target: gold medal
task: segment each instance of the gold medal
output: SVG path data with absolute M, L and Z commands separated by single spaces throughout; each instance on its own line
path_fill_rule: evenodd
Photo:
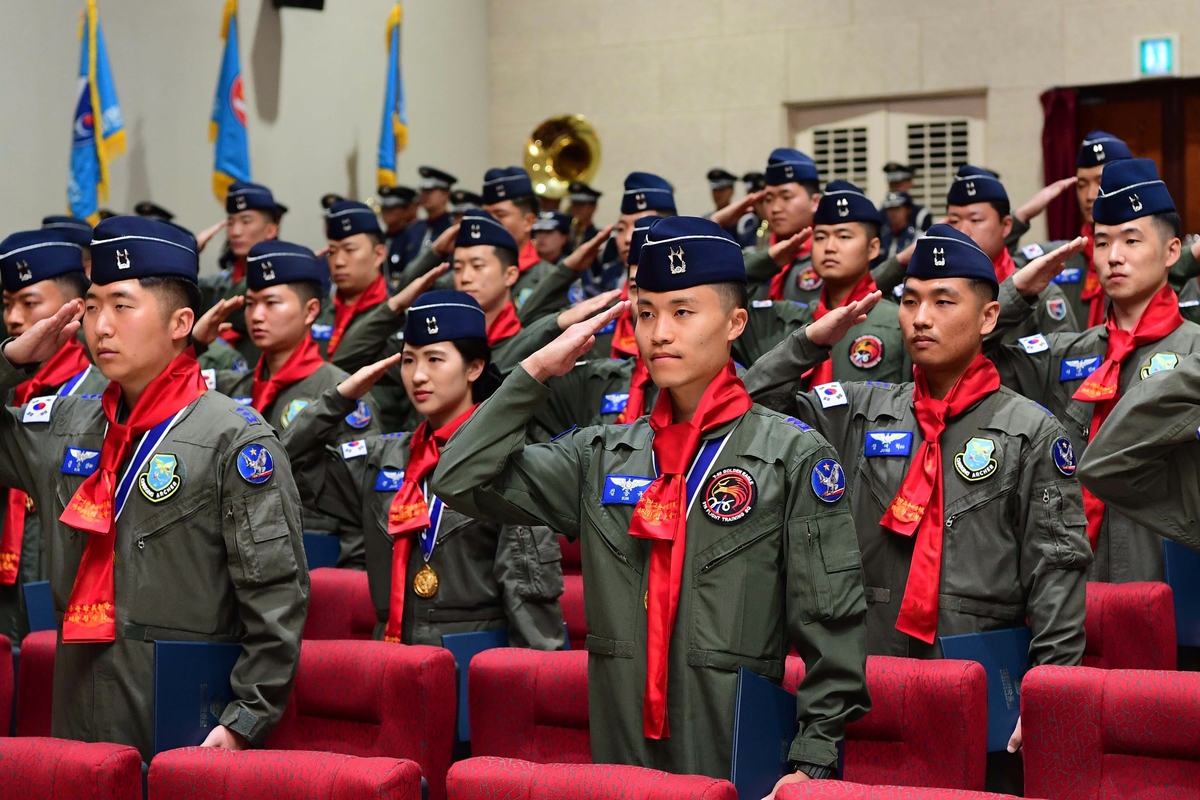
M 437 575 L 427 563 L 422 566 L 420 571 L 414 576 L 413 585 L 414 592 L 420 597 L 426 599 L 433 597 L 437 593 L 439 586 L 439 580 Z

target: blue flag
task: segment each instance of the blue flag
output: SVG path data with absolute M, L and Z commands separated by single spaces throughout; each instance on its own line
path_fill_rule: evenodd
M 387 24 L 388 66 L 378 157 L 377 181 L 380 186 L 396 186 L 396 155 L 407 147 L 407 117 L 400 56 L 400 43 L 402 4 L 397 3 L 390 13 Z
M 124 127 L 95 0 L 87 0 L 87 6 L 82 15 L 80 31 L 81 49 L 77 101 L 74 118 L 72 148 L 68 190 L 68 211 L 72 216 L 87 220 L 93 224 L 99 221 L 97 210 L 100 203 L 107 199 L 109 186 L 108 163 L 124 152 L 126 144 Z
M 225 46 L 209 127 L 209 138 L 214 144 L 213 191 L 219 201 L 224 202 L 229 186 L 235 181 L 250 181 L 251 177 L 246 122 L 247 118 L 239 53 L 237 19 L 237 0 L 226 0 L 221 33 Z

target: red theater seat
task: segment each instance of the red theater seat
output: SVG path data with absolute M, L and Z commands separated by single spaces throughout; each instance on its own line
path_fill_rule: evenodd
M 1109 669 L 1175 670 L 1177 662 L 1176 632 L 1172 589 L 1164 583 L 1150 582 L 1117 584 L 1089 582 L 1086 588 L 1086 646 L 1082 666 Z
M 21 644 L 17 682 L 16 731 L 19 737 L 46 737 L 50 736 L 54 663 L 57 634 L 56 629 L 29 633 Z
M 562 554 L 561 567 L 564 575 L 581 575 L 581 545 L 579 539 L 571 540 L 560 534 L 559 537 L 560 549 Z
M 867 683 L 873 707 L 865 717 L 847 726 L 845 753 L 845 779 L 864 784 L 982 790 L 985 781 L 987 724 L 987 687 L 985 670 L 975 662 L 912 659 L 872 656 L 867 658 Z M 799 657 L 788 657 L 783 686 L 793 693 L 804 674 L 804 664 Z
M 428 782 L 432 800 L 441 800 L 445 795 L 445 776 L 450 764 L 456 718 L 456 678 L 454 658 L 446 649 L 426 646 L 409 646 L 373 641 L 303 641 L 295 686 L 280 723 L 265 744 L 272 749 L 325 751 L 363 757 L 404 758 L 417 762 Z
M 951 789 L 937 789 L 897 786 L 878 786 L 836 781 L 814 781 L 786 786 L 777 793 L 776 800 L 1011 800 L 1012 795 Z
M 309 798 L 336 798 L 342 800 L 421 800 L 421 770 L 415 762 L 385 758 L 360 758 L 338 754 L 314 752 L 247 751 L 236 752 L 212 748 L 184 748 L 163 753 L 154 758 L 149 771 L 149 796 L 151 800 L 173 800 L 177 798 L 203 798 L 207 800 L 245 800 L 249 798 L 271 798 L 275 800 L 305 800 Z
M 142 800 L 141 758 L 137 750 L 127 746 L 104 743 L 87 743 L 40 737 L 0 738 L 0 795 L 7 800 Z
M 563 574 L 564 592 L 560 598 L 560 602 L 563 618 L 567 626 L 570 648 L 574 650 L 583 650 L 587 634 L 587 628 L 583 596 L 583 580 L 581 575 L 573 575 Z
M 701 776 L 675 775 L 639 767 L 618 765 L 534 764 L 524 761 L 494 758 L 472 758 L 454 764 L 447 779 L 447 790 L 450 800 L 641 800 L 737 800 L 736 790 L 730 782 Z
M 307 640 L 344 640 L 348 639 L 371 640 L 376 621 L 376 613 L 370 597 L 367 575 L 363 571 L 335 568 L 318 568 L 310 572 L 311 583 L 309 609 L 302 637 Z
M 1040 666 L 1029 671 L 1022 684 L 1022 713 L 1025 795 L 1056 800 L 1116 800 L 1120 798 L 1179 798 L 1200 796 L 1200 674 L 1191 673 Z
M 496 756 L 538 763 L 591 763 L 588 713 L 587 652 L 583 650 L 547 652 L 516 648 L 497 648 L 482 652 L 472 660 L 469 674 L 470 720 L 472 736 L 472 753 L 477 756 Z
M 10 717 L 13 707 L 13 699 L 15 688 L 11 642 L 6 636 L 0 635 L 0 722 L 5 723 L 0 726 L 0 737 L 7 737 L 10 730 Z

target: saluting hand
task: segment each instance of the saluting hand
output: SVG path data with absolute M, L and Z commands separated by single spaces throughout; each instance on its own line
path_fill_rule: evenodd
M 409 283 L 405 288 L 387 300 L 388 305 L 392 312 L 397 314 L 410 308 L 419 296 L 429 290 L 438 278 L 444 275 L 450 269 L 449 264 L 443 263 Z
M 1069 188 L 1075 187 L 1077 180 L 1075 176 L 1058 180 L 1039 190 L 1033 197 L 1014 212 L 1013 216 L 1024 222 L 1028 222 L 1042 213 L 1051 202 Z
M 228 219 L 222 219 L 221 221 L 203 230 L 196 236 L 197 244 L 197 253 L 203 252 L 208 243 L 218 232 L 226 227 L 228 223 Z
M 1035 297 L 1047 288 L 1055 276 L 1060 274 L 1069 258 L 1085 249 L 1087 242 L 1087 237 L 1076 237 L 1075 239 L 1036 259 L 1016 271 L 1012 276 L 1014 287 L 1022 297 Z
M 244 307 L 245 301 L 244 296 L 236 295 L 230 298 L 220 300 L 201 316 L 193 326 L 192 335 L 194 340 L 206 345 L 211 344 L 217 339 L 220 334 L 232 329 L 232 324 L 225 321 L 233 312 Z
M 785 268 L 795 260 L 804 242 L 808 240 L 812 232 L 813 227 L 809 226 L 792 236 L 777 242 L 769 247 L 768 252 L 773 261 L 781 268 Z
M 63 305 L 53 316 L 39 321 L 4 347 L 3 354 L 8 361 L 16 366 L 41 363 L 52 356 L 75 335 L 81 324 L 79 318 L 84 309 L 84 302 L 80 299 L 75 299 Z
M 345 398 L 356 400 L 360 399 L 380 380 L 390 367 L 396 364 L 401 360 L 403 353 L 398 353 L 360 369 L 337 385 L 338 392 Z
M 452 225 L 440 234 L 430 245 L 432 252 L 436 255 L 444 258 L 450 255 L 454 248 L 454 244 L 460 228 L 460 222 Z
M 521 365 L 534 379 L 544 383 L 548 378 L 564 375 L 572 369 L 576 361 L 594 345 L 596 334 L 610 322 L 616 319 L 629 305 L 629 300 L 617 303 L 610 309 L 581 322 L 572 325 L 553 341 L 522 361 Z
M 875 291 L 861 299 L 832 310 L 825 314 L 821 319 L 809 324 L 805 330 L 807 337 L 812 343 L 822 347 L 831 347 L 845 337 L 851 327 L 866 321 L 867 313 L 879 303 L 883 292 Z
M 581 273 L 590 267 L 613 231 L 614 226 L 610 225 L 601 230 L 598 234 L 582 244 L 574 251 L 563 259 L 561 263 L 569 269 L 577 273 Z
M 747 194 L 739 201 L 728 205 L 714 212 L 709 218 L 722 227 L 731 227 L 737 223 L 740 218 L 750 211 L 755 203 L 765 197 L 766 190 Z
M 573 325 L 586 320 L 590 317 L 604 309 L 620 296 L 621 290 L 612 290 L 579 302 L 559 314 L 557 320 L 559 328 L 565 331 Z

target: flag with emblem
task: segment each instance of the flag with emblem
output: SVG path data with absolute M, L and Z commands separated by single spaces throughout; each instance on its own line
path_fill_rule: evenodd
M 209 125 L 209 138 L 214 144 L 213 190 L 218 200 L 223 203 L 231 183 L 251 180 L 247 127 L 247 108 L 244 97 L 238 38 L 237 0 L 225 0 L 221 35 L 225 43 L 220 72 Z
M 396 186 L 396 159 L 398 154 L 406 148 L 408 141 L 406 104 L 400 58 L 402 4 L 397 3 L 388 16 L 386 38 L 388 49 L 388 61 L 382 123 L 378 155 L 377 183 L 381 186 Z
M 81 18 L 80 32 L 81 50 L 76 107 L 74 116 L 71 158 L 68 185 L 68 210 L 72 216 L 87 220 L 93 225 L 99 221 L 98 205 L 107 199 L 109 186 L 108 162 L 125 152 L 126 140 L 122 116 L 95 0 L 88 0 Z

